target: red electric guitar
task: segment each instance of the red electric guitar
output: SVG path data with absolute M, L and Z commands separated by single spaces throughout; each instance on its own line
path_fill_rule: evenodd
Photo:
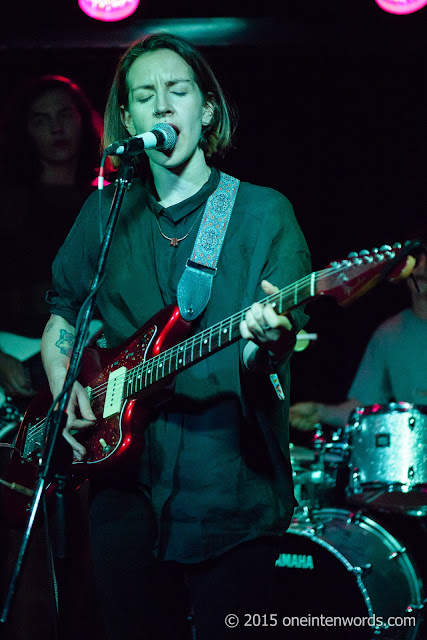
M 181 317 L 178 307 L 172 305 L 161 310 L 119 348 L 107 349 L 91 346 L 85 348 L 79 381 L 86 387 L 97 422 L 78 436 L 88 451 L 84 462 L 72 462 L 72 473 L 80 482 L 99 470 L 104 470 L 130 455 L 137 455 L 142 447 L 144 426 L 149 418 L 151 408 L 175 374 L 239 339 L 239 325 L 247 310 L 243 310 L 209 328 L 189 337 L 192 324 Z M 325 295 L 332 296 L 342 305 L 365 293 L 384 278 L 395 279 L 409 275 L 416 261 L 411 257 L 419 243 L 409 242 L 404 245 L 385 246 L 378 250 L 350 254 L 347 260 L 331 263 L 326 269 L 311 273 L 260 302 L 273 304 L 278 314 L 283 314 L 304 303 Z M 44 447 L 46 415 L 52 402 L 51 394 L 47 388 L 35 397 L 25 415 L 20 427 L 5 479 L 0 480 L 3 496 L 3 511 L 9 521 L 22 524 L 31 500 L 37 477 L 37 460 Z

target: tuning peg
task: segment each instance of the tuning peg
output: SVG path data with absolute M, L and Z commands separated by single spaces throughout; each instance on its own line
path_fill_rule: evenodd
M 362 249 L 359 253 L 360 256 L 367 256 L 371 253 L 368 250 L 364 249 Z
M 371 251 L 371 253 L 377 254 L 378 252 L 378 248 L 373 248 Z
M 358 257 L 358 253 L 356 252 L 351 252 L 348 254 L 348 258 L 356 258 Z
M 380 250 L 383 251 L 391 251 L 391 246 L 389 245 L 384 245 L 382 246 L 381 246 Z
M 399 242 L 393 244 L 393 249 L 401 249 L 402 247 L 401 243 L 397 243 Z

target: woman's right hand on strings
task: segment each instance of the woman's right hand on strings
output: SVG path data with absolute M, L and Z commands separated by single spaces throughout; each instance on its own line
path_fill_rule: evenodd
M 85 388 L 78 382 L 74 382 L 66 410 L 67 416 L 66 426 L 63 430 L 63 435 L 72 448 L 75 461 L 82 461 L 86 453 L 85 447 L 74 437 L 78 431 L 86 428 L 94 423 L 96 418 L 91 408 L 89 397 Z M 54 398 L 62 391 L 62 386 L 56 379 L 56 384 L 52 387 Z

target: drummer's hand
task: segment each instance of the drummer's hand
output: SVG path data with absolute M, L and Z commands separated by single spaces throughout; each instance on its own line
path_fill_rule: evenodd
M 10 355 L 0 351 L 0 387 L 2 387 L 6 395 L 26 397 L 30 397 L 34 395 L 34 391 L 31 386 L 30 376 L 28 372 L 24 367 L 21 361 Z
M 290 407 L 289 419 L 292 426 L 301 430 L 309 430 L 314 429 L 321 420 L 320 412 L 322 406 L 320 403 L 312 402 L 300 402 Z
M 240 331 L 243 338 L 253 341 L 259 347 L 268 351 L 278 359 L 287 354 L 293 346 L 295 342 L 295 334 L 290 320 L 284 315 L 278 315 L 271 304 L 266 304 L 254 303 L 247 312 L 245 318 L 240 324 Z M 273 295 L 280 290 L 265 279 L 261 283 L 263 291 L 268 295 Z

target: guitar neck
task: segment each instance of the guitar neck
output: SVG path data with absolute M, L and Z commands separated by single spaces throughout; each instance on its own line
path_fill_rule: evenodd
M 211 327 L 202 331 L 169 349 L 141 363 L 127 372 L 126 377 L 126 396 L 129 397 L 149 387 L 159 381 L 184 369 L 218 351 L 239 339 L 241 335 L 239 326 L 250 306 Z M 263 304 L 270 303 L 279 315 L 301 305 L 317 295 L 316 290 L 316 283 L 318 276 L 321 272 L 315 272 L 307 276 L 260 301 Z

